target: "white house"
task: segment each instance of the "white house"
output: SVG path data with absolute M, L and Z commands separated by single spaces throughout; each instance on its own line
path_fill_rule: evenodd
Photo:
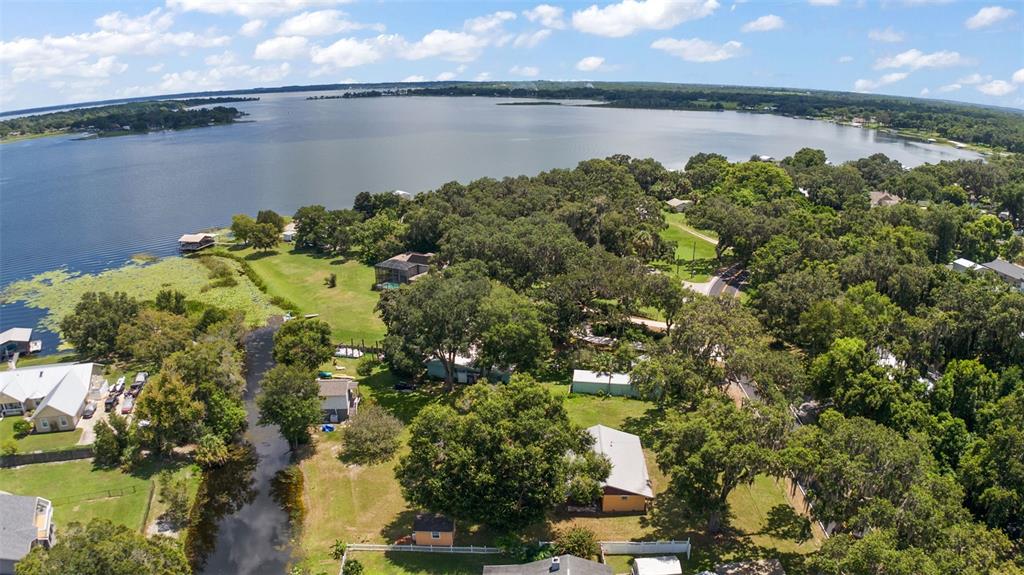
M 101 365 L 92 363 L 76 364 L 66 363 L 44 366 L 23 368 L 0 372 L 0 412 L 4 415 L 21 414 L 35 410 L 31 417 L 37 431 L 41 433 L 74 429 L 81 415 L 92 388 L 102 386 Z

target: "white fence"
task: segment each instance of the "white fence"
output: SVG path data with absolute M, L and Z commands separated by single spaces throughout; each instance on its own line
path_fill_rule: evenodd
M 461 554 L 496 554 L 501 552 L 500 548 L 483 546 L 436 546 L 405 544 L 371 544 L 353 543 L 347 545 L 346 549 L 350 551 L 386 551 L 384 552 L 396 551 Z
M 605 541 L 599 542 L 604 555 L 675 555 L 684 553 L 690 558 L 691 549 L 690 540 L 680 541 L 644 541 L 640 542 L 622 541 Z

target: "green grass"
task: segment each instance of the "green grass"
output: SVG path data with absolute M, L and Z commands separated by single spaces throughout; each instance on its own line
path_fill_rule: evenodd
M 250 249 L 233 252 L 245 258 L 256 273 L 265 283 L 269 295 L 283 298 L 296 305 L 303 314 L 317 313 L 332 326 L 332 336 L 337 342 L 364 341 L 369 344 L 383 338 L 385 331 L 384 324 L 374 311 L 380 294 L 372 290 L 375 277 L 373 268 L 357 261 L 324 256 L 295 250 L 292 244 L 281 244 L 277 250 L 259 254 Z M 326 280 L 332 273 L 336 274 L 338 284 L 333 288 L 326 287 Z
M 46 309 L 48 314 L 41 323 L 44 327 L 58 332 L 60 319 L 72 312 L 84 293 L 91 291 L 108 292 L 122 291 L 139 300 L 151 300 L 160 289 L 173 289 L 184 293 L 187 299 L 226 309 L 243 311 L 250 325 L 261 325 L 272 315 L 284 313 L 280 309 L 270 303 L 268 297 L 243 275 L 236 275 L 237 286 L 210 288 L 209 270 L 194 258 L 169 257 L 150 264 L 144 264 L 133 261 L 122 267 L 95 274 L 79 274 L 60 269 L 45 272 L 30 279 L 11 283 L 0 295 L 0 303 L 22 301 L 29 307 Z M 239 263 L 224 259 L 228 265 L 238 270 Z
M 56 431 L 48 433 L 32 433 L 21 438 L 16 438 L 13 430 L 14 422 L 25 419 L 20 416 L 9 416 L 0 420 L 0 445 L 12 439 L 18 447 L 18 453 L 25 453 L 37 451 L 56 451 L 68 449 L 75 447 L 83 432 L 82 428 L 69 431 Z
M 362 563 L 366 574 L 382 575 L 479 575 L 484 565 L 510 563 L 507 559 L 500 555 L 456 555 L 407 552 L 355 552 L 348 556 Z
M 18 368 L 34 366 L 48 365 L 66 362 L 73 362 L 78 360 L 77 356 L 72 353 L 55 353 L 57 354 L 39 355 L 33 355 L 19 358 L 17 365 Z M 9 369 L 9 365 L 6 361 L 0 364 L 0 371 L 5 371 Z
M 668 227 L 661 232 L 661 237 L 666 240 L 675 241 L 677 245 L 675 256 L 676 262 L 663 262 L 658 266 L 680 279 L 693 282 L 706 282 L 717 266 L 715 258 L 715 245 L 695 234 L 693 228 L 687 224 L 684 213 L 666 212 L 665 217 Z M 706 236 L 714 237 L 714 232 L 699 232 Z

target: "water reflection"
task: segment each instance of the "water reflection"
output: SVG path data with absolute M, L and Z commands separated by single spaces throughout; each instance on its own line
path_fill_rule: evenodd
M 257 464 L 256 450 L 249 442 L 230 446 L 228 460 L 223 466 L 207 470 L 204 475 L 192 509 L 184 542 L 185 550 L 194 571 L 198 572 L 202 570 L 208 557 L 215 550 L 220 523 L 224 517 L 237 512 L 245 506 L 254 502 L 257 496 L 253 474 Z

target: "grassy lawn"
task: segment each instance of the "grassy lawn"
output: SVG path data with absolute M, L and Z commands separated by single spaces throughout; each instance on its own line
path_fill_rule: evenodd
M 31 465 L 10 469 L 0 469 L 0 484 L 3 490 L 14 494 L 37 496 L 51 500 L 54 505 L 54 515 L 58 528 L 71 522 L 87 522 L 94 518 L 104 518 L 134 529 L 142 529 L 151 487 L 155 485 L 158 466 L 153 464 L 144 466 L 134 474 L 127 474 L 117 469 L 104 469 L 94 468 L 90 459 L 77 461 Z M 183 467 L 177 472 L 185 472 L 191 468 Z
M 301 544 L 305 559 L 303 566 L 315 573 L 337 567 L 328 554 L 333 541 L 378 543 L 394 542 L 410 534 L 414 510 L 408 507 L 393 476 L 398 457 L 389 462 L 370 466 L 347 465 L 339 460 L 343 440 L 340 431 L 328 433 L 316 432 L 316 448 L 301 464 L 305 479 L 306 515 Z M 587 517 L 555 515 L 546 523 L 528 531 L 527 536 L 548 540 L 555 530 L 578 524 L 593 529 L 601 540 L 694 539 L 694 556 L 689 566 L 696 572 L 723 559 L 748 555 L 784 558 L 789 565 L 799 565 L 801 555 L 817 548 L 814 541 L 803 542 L 793 532 L 800 521 L 794 518 L 781 487 L 772 478 L 760 477 L 751 487 L 741 486 L 730 497 L 731 513 L 728 532 L 717 538 L 706 537 L 702 524 L 683 521 L 670 511 L 640 515 Z M 660 412 L 652 403 L 627 398 L 568 395 L 568 384 L 545 383 L 554 394 L 564 396 L 570 419 L 584 428 L 599 423 L 638 434 L 643 439 L 658 420 Z M 478 573 L 486 557 L 359 552 L 357 556 L 369 572 L 387 574 L 445 574 Z M 393 391 L 394 376 L 383 370 L 361 380 L 360 389 L 365 401 L 375 401 L 408 423 L 426 404 L 453 401 L 463 388 L 446 395 L 440 384 L 408 393 Z M 457 545 L 493 545 L 495 534 L 473 526 L 460 525 L 456 540 Z M 645 451 L 655 493 L 662 493 L 667 484 L 650 449 Z M 355 361 L 338 360 L 339 372 L 355 375 Z M 617 572 L 628 572 L 627 558 L 615 558 Z
M 678 243 L 675 254 L 676 262 L 664 262 L 658 266 L 664 270 L 671 273 L 680 279 L 693 282 L 706 282 L 718 265 L 715 259 L 715 245 L 695 234 L 693 228 L 687 224 L 684 213 L 666 212 L 665 217 L 668 227 L 661 232 L 661 238 Z M 713 232 L 705 232 L 699 232 L 706 236 L 714 237 Z
M 13 440 L 17 446 L 19 454 L 37 451 L 55 451 L 73 448 L 77 443 L 83 432 L 82 428 L 70 431 L 59 431 L 47 433 L 32 433 L 19 439 L 15 437 L 13 429 L 15 421 L 25 419 L 20 416 L 9 416 L 0 420 L 0 444 Z
M 333 338 L 338 342 L 359 341 L 364 340 L 369 344 L 383 338 L 385 331 L 383 323 L 374 311 L 380 294 L 371 289 L 374 282 L 374 269 L 355 260 L 348 260 L 294 251 L 292 244 L 281 244 L 277 250 L 262 254 L 249 249 L 233 252 L 244 257 L 264 282 L 270 295 L 281 297 L 296 305 L 303 314 L 316 313 L 331 325 Z M 329 289 L 325 282 L 332 273 L 336 274 L 337 286 Z
M 348 556 L 363 564 L 366 573 L 376 575 L 480 575 L 483 565 L 508 563 L 507 559 L 503 559 L 501 555 L 457 555 L 404 552 L 355 552 Z
M 17 365 L 18 368 L 34 366 L 50 365 L 60 363 L 77 361 L 77 355 L 70 353 L 55 353 L 57 354 L 39 355 L 33 355 L 19 358 Z M 6 361 L 0 364 L 0 371 L 5 371 L 9 369 L 9 365 Z

